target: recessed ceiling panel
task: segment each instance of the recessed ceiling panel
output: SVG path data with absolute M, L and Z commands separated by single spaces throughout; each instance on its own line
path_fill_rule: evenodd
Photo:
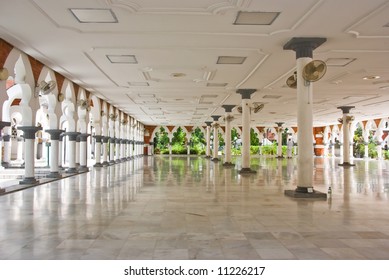
M 117 23 L 118 21 L 115 15 L 111 9 L 107 9 L 83 8 L 84 9 L 78 8 L 71 8 L 70 11 L 77 20 L 81 23 Z

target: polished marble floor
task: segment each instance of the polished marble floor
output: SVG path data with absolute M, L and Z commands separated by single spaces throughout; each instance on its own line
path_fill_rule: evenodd
M 93 169 L 89 172 L 8 194 L 0 196 L 0 259 L 99 259 L 103 260 L 114 259 L 268 259 L 322 259 L 389 259 L 389 165 L 387 161 L 367 160 L 355 161 L 356 166 L 349 168 L 338 167 L 339 159 L 315 158 L 315 190 L 327 192 L 330 186 L 333 194 L 325 201 L 321 200 L 293 199 L 284 195 L 284 190 L 296 188 L 296 159 L 252 158 L 251 166 L 258 173 L 247 176 L 239 176 L 240 161 L 237 157 L 235 168 L 224 168 L 221 163 L 215 163 L 201 157 L 170 156 L 157 156 L 140 158 L 105 168 Z

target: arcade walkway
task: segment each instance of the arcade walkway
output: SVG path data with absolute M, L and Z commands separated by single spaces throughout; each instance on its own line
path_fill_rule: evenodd
M 295 159 L 252 158 L 251 167 L 258 173 L 247 177 L 238 175 L 239 164 L 233 169 L 227 169 L 204 158 L 180 156 L 170 157 L 155 156 L 140 158 L 106 168 L 94 169 L 86 173 L 13 193 L 0 196 L 0 259 L 239 259 L 389 259 L 389 163 L 385 161 L 356 161 L 356 166 L 348 169 L 338 167 L 336 159 L 315 158 L 315 189 L 324 192 L 331 186 L 333 195 L 327 201 L 295 200 L 284 196 L 284 190 L 294 188 L 296 178 Z

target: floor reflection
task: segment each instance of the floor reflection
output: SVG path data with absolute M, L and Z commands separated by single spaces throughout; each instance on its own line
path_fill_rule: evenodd
M 331 188 L 331 194 L 327 201 L 297 200 L 284 196 L 284 190 L 296 188 L 297 172 L 297 159 L 282 159 L 255 157 L 251 158 L 251 168 L 258 172 L 252 175 L 238 175 L 241 164 L 239 156 L 232 159 L 236 167 L 223 167 L 222 162 L 215 163 L 203 157 L 191 156 L 156 156 L 137 159 L 103 168 L 96 168 L 87 173 L 6 195 L 0 197 L 0 259 L 267 259 L 389 259 L 388 176 L 388 161 L 355 160 L 356 166 L 347 168 L 339 167 L 339 159 L 315 158 L 314 179 L 314 188 L 325 193 Z

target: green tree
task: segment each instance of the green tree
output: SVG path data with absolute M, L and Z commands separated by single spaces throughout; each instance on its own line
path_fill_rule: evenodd
M 173 133 L 172 141 L 172 145 L 179 145 L 184 146 L 186 141 L 186 134 L 181 127 L 178 127 L 176 132 Z
M 168 148 L 169 140 L 168 134 L 165 129 L 166 128 L 160 127 L 160 131 L 156 132 L 154 139 L 154 143 L 155 153 L 160 153 Z
M 251 127 L 250 134 L 250 146 L 259 146 L 259 144 L 258 133 L 255 133 L 254 129 L 252 128 Z

